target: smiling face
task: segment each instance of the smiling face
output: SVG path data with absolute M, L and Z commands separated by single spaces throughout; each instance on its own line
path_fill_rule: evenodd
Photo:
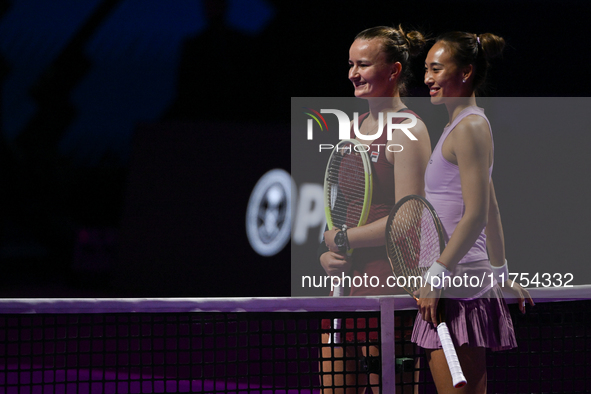
M 397 76 L 398 75 L 396 66 L 387 62 L 385 53 L 382 49 L 382 45 L 381 40 L 376 38 L 368 40 L 360 39 L 355 40 L 350 49 L 349 60 L 349 78 L 353 84 L 355 89 L 355 96 L 360 98 L 379 97 L 393 97 L 396 86 Z
M 429 88 L 432 104 L 439 104 L 444 103 L 446 97 L 467 97 L 472 95 L 469 81 L 471 74 L 472 66 L 460 68 L 452 57 L 449 49 L 442 42 L 438 42 L 430 49 L 425 62 L 425 83 Z

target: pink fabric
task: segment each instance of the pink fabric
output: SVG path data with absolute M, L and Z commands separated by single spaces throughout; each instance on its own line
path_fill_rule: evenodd
M 476 242 L 455 268 L 452 276 L 464 279 L 459 284 L 445 287 L 440 302 L 444 302 L 446 321 L 455 346 L 487 347 L 495 351 L 510 349 L 517 346 L 511 317 L 501 291 L 495 280 L 490 278 L 491 270 L 486 249 L 486 238 L 483 227 Z M 482 108 L 469 107 L 464 109 L 444 131 L 433 152 L 425 176 L 425 187 L 426 197 L 434 207 L 440 218 L 449 240 L 465 211 L 458 166 L 451 163 L 442 156 L 442 144 L 461 120 L 470 115 L 479 115 L 488 121 Z M 411 340 L 423 348 L 434 349 L 442 348 L 434 324 L 423 321 L 420 311 L 416 318 Z M 489 178 L 492 173 L 492 164 L 489 169 Z
M 446 320 L 455 348 L 465 344 L 472 347 L 483 347 L 490 348 L 494 351 L 506 350 L 517 347 L 511 316 L 499 287 L 495 286 L 482 297 L 467 301 L 463 301 L 452 299 L 444 299 Z M 442 347 L 435 326 L 431 323 L 425 322 L 419 312 L 416 317 L 411 340 L 421 347 L 429 349 L 437 349 Z
M 465 211 L 460 180 L 459 167 L 451 163 L 444 158 L 442 152 L 442 145 L 448 136 L 462 119 L 470 115 L 479 115 L 488 121 L 482 108 L 472 106 L 464 109 L 450 125 L 446 127 L 433 152 L 425 173 L 425 187 L 426 199 L 432 204 L 440 218 L 448 238 L 454 231 Z M 483 229 L 474 245 L 459 262 L 459 264 L 488 259 L 486 248 L 486 237 Z M 489 171 L 489 178 L 492 173 L 493 166 L 491 165 Z
M 479 261 L 457 265 L 452 274 L 451 283 L 451 287 L 448 282 L 444 283 L 444 288 L 443 297 L 466 301 L 481 297 L 490 289 L 497 284 L 496 278 L 492 274 L 492 270 L 489 259 Z

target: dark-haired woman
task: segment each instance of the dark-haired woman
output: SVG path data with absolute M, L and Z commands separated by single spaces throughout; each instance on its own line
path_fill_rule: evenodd
M 347 258 L 335 243 L 335 236 L 341 230 L 337 229 L 325 232 L 325 242 L 328 250 L 319 257 L 321 264 L 328 275 L 358 277 L 377 277 L 380 283 L 375 287 L 352 287 L 348 295 L 355 296 L 397 294 L 403 289 L 388 287 L 387 280 L 392 274 L 385 248 L 385 225 L 389 212 L 397 200 L 409 194 L 424 195 L 424 173 L 431 150 L 429 135 L 424 124 L 416 114 L 408 109 L 401 100 L 410 74 L 410 59 L 419 53 L 426 40 L 418 31 L 404 32 L 402 28 L 376 27 L 364 31 L 357 35 L 349 50 L 349 78 L 353 85 L 356 97 L 366 99 L 369 106 L 369 112 L 360 116 L 357 124 L 359 132 L 368 137 L 359 141 L 370 146 L 369 154 L 372 160 L 374 184 L 372 202 L 367 225 L 347 230 L 348 247 L 355 250 L 351 258 Z M 337 392 L 356 392 L 355 384 L 362 393 L 367 383 L 367 373 L 358 371 L 358 357 L 367 356 L 378 357 L 377 347 L 367 345 L 377 340 L 377 331 L 369 331 L 369 339 L 362 333 L 347 332 L 345 344 L 341 347 L 325 346 L 322 350 L 322 369 L 325 392 L 333 392 L 327 387 L 338 387 Z M 387 125 L 386 114 L 393 112 L 411 113 L 417 117 L 417 124 L 409 130 L 418 140 L 413 142 L 400 130 L 394 130 L 391 140 L 387 139 L 386 125 L 378 138 L 371 137 L 378 132 L 379 124 Z M 371 373 L 369 384 L 379 385 L 379 375 Z M 409 123 L 410 119 L 394 118 L 393 123 Z M 331 322 L 325 319 L 322 326 L 329 330 Z M 323 343 L 328 344 L 329 335 L 323 334 Z M 351 138 L 356 138 L 351 124 Z M 351 328 L 353 322 L 348 321 L 347 328 Z
M 433 205 L 441 219 L 449 239 L 445 250 L 429 271 L 429 279 L 435 276 L 488 277 L 494 272 L 499 278 L 501 273 L 507 273 L 500 215 L 491 178 L 493 166 L 493 140 L 491 126 L 482 108 L 477 107 L 475 93 L 484 84 L 490 60 L 501 53 L 505 44 L 503 39 L 493 34 L 478 35 L 461 32 L 452 32 L 440 36 L 428 53 L 425 64 L 425 82 L 428 87 L 432 104 L 445 104 L 449 117 L 449 122 L 433 152 L 425 176 L 425 196 Z M 501 350 L 517 347 L 511 319 L 500 288 L 495 282 L 486 281 L 479 287 L 460 287 L 446 286 L 445 291 L 445 316 L 468 384 L 460 389 L 453 388 L 450 372 L 436 332 L 437 318 L 436 310 L 442 290 L 434 287 L 439 282 L 431 280 L 420 289 L 419 316 L 415 321 L 412 340 L 426 350 L 427 359 L 439 393 L 486 393 L 486 348 Z M 519 300 L 520 311 L 525 312 L 525 299 L 534 305 L 527 291 L 509 281 L 503 287 L 512 291 Z

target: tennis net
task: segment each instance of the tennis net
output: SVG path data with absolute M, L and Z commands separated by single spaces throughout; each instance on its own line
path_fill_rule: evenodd
M 27 393 L 174 393 L 178 392 L 237 393 L 318 393 L 324 389 L 408 393 L 435 393 L 423 352 L 409 341 L 415 314 L 413 299 L 405 295 L 392 297 L 181 299 L 0 299 L 0 393 L 22 394 Z M 591 391 L 591 300 L 591 286 L 579 286 L 571 289 L 531 289 L 537 305 L 521 316 L 515 305 L 510 305 L 519 347 L 512 351 L 487 354 L 489 393 L 582 393 Z M 342 333 L 347 345 L 330 343 L 331 321 L 342 318 Z

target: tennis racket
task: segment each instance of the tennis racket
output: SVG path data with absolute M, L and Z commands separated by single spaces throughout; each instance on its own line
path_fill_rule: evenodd
M 406 277 L 403 288 L 416 299 L 414 292 L 420 288 L 421 280 L 425 273 L 438 258 L 445 247 L 445 241 L 443 227 L 436 212 L 432 206 L 425 198 L 415 195 L 410 195 L 401 199 L 392 209 L 389 215 L 386 227 L 386 242 L 387 252 L 393 272 L 396 277 Z M 437 330 L 451 374 L 454 387 L 458 388 L 464 386 L 466 382 L 444 316 L 444 299 L 440 298 L 438 306 L 438 317 L 439 323 Z
M 366 151 L 367 145 L 363 145 L 356 140 L 346 139 L 339 142 L 333 150 L 329 159 L 324 178 L 324 198 L 325 212 L 328 228 L 348 229 L 365 224 L 370 210 L 372 191 L 372 174 L 370 161 Z M 340 319 L 334 319 L 335 334 L 334 343 L 341 343 L 339 331 L 341 324 Z M 333 296 L 343 296 L 343 288 L 340 286 L 334 286 Z M 353 249 L 347 251 L 348 256 L 352 255 Z

